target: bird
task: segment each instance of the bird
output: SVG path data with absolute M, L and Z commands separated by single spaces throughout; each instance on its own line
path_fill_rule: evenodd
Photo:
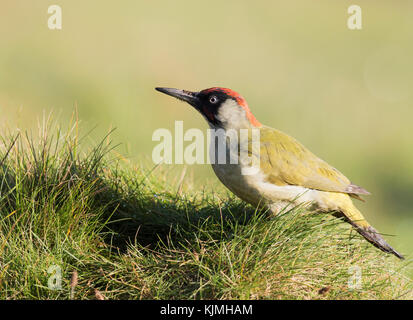
M 228 88 L 214 87 L 198 91 L 191 91 L 172 88 L 156 87 L 158 91 L 188 103 L 198 111 L 205 119 L 212 130 L 220 130 L 225 133 L 232 131 L 240 132 L 243 130 L 247 132 L 243 139 L 239 138 L 236 144 L 227 139 L 223 140 L 223 146 L 218 143 L 210 143 L 210 152 L 212 168 L 219 180 L 233 193 L 242 200 L 256 207 L 265 208 L 275 215 L 292 206 L 308 204 L 315 210 L 322 212 L 327 212 L 342 218 L 369 242 L 386 253 L 392 254 L 401 259 L 405 258 L 389 245 L 375 228 L 369 224 L 362 214 L 353 203 L 352 199 L 364 200 L 360 197 L 370 194 L 367 190 L 351 182 L 346 176 L 310 151 L 294 138 L 281 131 L 262 124 L 256 118 L 251 111 L 245 99 L 238 93 Z M 224 148 L 226 156 L 230 157 L 235 154 L 239 156 L 243 153 L 249 155 L 248 161 L 229 162 L 225 161 L 217 161 L 217 152 L 220 147 Z M 255 148 L 251 147 L 254 131 L 258 132 L 259 138 Z M 257 170 L 246 173 L 252 167 Z M 254 161 L 259 165 L 251 166 Z M 240 146 L 244 141 L 244 148 Z

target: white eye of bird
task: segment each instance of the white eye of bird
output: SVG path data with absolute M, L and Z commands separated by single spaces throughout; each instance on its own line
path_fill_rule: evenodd
M 211 96 L 209 99 L 210 103 L 214 104 L 218 102 L 218 98 L 215 96 Z

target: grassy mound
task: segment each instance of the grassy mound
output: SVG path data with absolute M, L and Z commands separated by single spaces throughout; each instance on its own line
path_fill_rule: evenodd
M 269 299 L 393 299 L 412 298 L 412 281 L 403 274 L 403 263 L 371 246 L 341 221 L 328 215 L 314 213 L 302 208 L 296 208 L 276 218 L 271 218 L 225 193 L 220 197 L 208 190 L 188 190 L 182 175 L 174 183 L 170 173 L 159 167 L 152 171 L 126 164 L 111 157 L 111 144 L 103 142 L 87 152 L 80 151 L 76 136 L 56 134 L 50 137 L 44 129 L 39 138 L 35 139 L 23 134 L 2 139 L 0 157 L 0 299 Z

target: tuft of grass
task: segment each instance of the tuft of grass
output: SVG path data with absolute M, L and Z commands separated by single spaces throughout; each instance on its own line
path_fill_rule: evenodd
M 219 197 L 207 188 L 203 190 L 191 190 L 182 178 L 173 179 L 174 173 L 160 166 L 149 170 L 142 166 L 134 166 L 113 155 L 111 145 L 106 137 L 92 149 L 81 150 L 76 130 L 70 130 L 65 134 L 46 125 L 35 139 L 28 134 L 6 135 L 2 137 L 0 156 L 0 299 L 405 299 L 412 298 L 413 283 L 405 274 L 406 265 L 374 248 L 340 220 L 329 215 L 312 212 L 304 207 L 297 207 L 272 219 L 228 194 Z

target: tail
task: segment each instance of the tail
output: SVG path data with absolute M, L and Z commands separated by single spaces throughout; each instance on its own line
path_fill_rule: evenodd
M 404 259 L 404 257 L 390 246 L 383 238 L 376 229 L 370 226 L 358 209 L 354 206 L 350 199 L 351 205 L 349 203 L 339 212 L 340 216 L 344 216 L 346 221 L 352 225 L 358 233 L 362 235 L 365 239 L 378 248 L 384 252 L 393 254 L 400 259 Z
M 371 226 L 365 227 L 358 226 L 357 223 L 352 221 L 348 221 L 356 230 L 359 234 L 360 234 L 368 241 L 381 250 L 385 252 L 393 254 L 400 259 L 404 260 L 404 257 L 389 245 L 378 232 L 378 231 Z

